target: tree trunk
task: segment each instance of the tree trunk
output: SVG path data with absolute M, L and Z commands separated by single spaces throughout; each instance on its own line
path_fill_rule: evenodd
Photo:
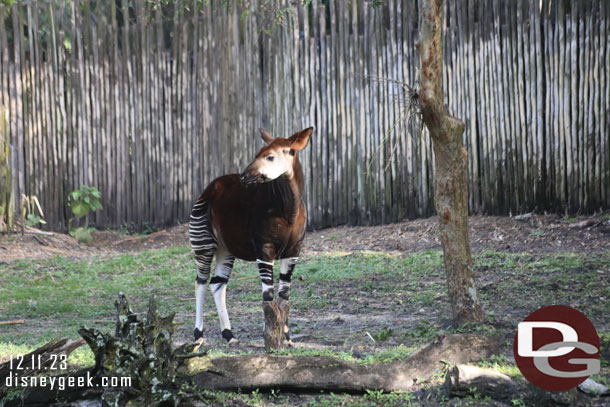
M 420 0 L 420 36 L 416 45 L 421 58 L 419 103 L 424 121 L 432 139 L 435 158 L 436 181 L 435 186 L 435 204 L 439 222 L 439 229 L 444 256 L 444 262 L 447 276 L 449 296 L 452 307 L 454 321 L 458 325 L 468 321 L 482 321 L 482 311 L 474 279 L 468 232 L 467 152 L 461 143 L 465 125 L 462 121 L 449 115 L 443 101 L 442 78 L 443 61 L 442 50 L 442 0 Z
M 268 353 L 273 349 L 280 349 L 284 347 L 285 339 L 285 327 L 290 307 L 290 303 L 282 298 L 279 298 L 275 301 L 264 301 L 263 304 L 264 317 L 265 321 L 264 338 L 265 349 Z

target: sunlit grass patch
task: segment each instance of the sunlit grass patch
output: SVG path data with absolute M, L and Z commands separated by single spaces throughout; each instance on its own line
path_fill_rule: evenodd
M 493 355 L 486 359 L 483 359 L 478 362 L 478 365 L 482 367 L 492 368 L 493 369 L 507 375 L 511 377 L 523 377 L 517 366 L 510 360 L 505 356 L 500 354 L 501 355 Z

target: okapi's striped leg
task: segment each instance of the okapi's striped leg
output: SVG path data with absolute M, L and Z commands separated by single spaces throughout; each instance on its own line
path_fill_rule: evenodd
M 210 289 L 213 293 L 219 317 L 222 337 L 231 344 L 236 343 L 237 339 L 233 336 L 226 306 L 226 286 L 231 274 L 235 258 L 235 256 L 228 254 L 221 255 L 217 254 L 217 262 L 213 276 L 210 282 Z
M 257 262 L 259 270 L 262 286 L 263 301 L 273 301 L 274 296 L 273 277 L 273 261 L 266 261 L 258 259 L 257 258 Z
M 280 259 L 280 276 L 278 292 L 279 297 L 287 301 L 289 300 L 290 289 L 292 276 L 293 271 L 298 260 L 298 257 L 291 257 L 293 258 Z M 284 334 L 288 345 L 292 347 L 292 342 L 290 336 L 289 327 L 287 321 L 284 327 Z
M 293 258 L 280 259 L 280 278 L 278 291 L 278 295 L 286 300 L 290 299 L 289 298 L 289 294 L 291 283 L 292 274 L 295 266 L 298 260 L 298 257 L 291 257 Z
M 203 308 L 205 297 L 205 289 L 209 276 L 212 262 L 217 246 L 216 240 L 211 231 L 206 200 L 195 204 L 191 214 L 189 226 L 189 235 L 191 246 L 194 252 L 198 267 L 195 289 L 196 299 L 196 318 L 194 332 L 194 339 L 197 340 L 203 337 Z

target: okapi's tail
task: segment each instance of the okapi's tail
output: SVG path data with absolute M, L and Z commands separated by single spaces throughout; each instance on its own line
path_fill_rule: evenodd
M 209 276 L 211 263 L 214 255 L 216 251 L 217 243 L 216 239 L 212 231 L 212 226 L 208 201 L 203 196 L 198 199 L 193 207 L 190 218 L 189 227 L 189 233 L 190 243 L 195 255 L 198 266 L 197 281 L 202 284 L 206 283 Z

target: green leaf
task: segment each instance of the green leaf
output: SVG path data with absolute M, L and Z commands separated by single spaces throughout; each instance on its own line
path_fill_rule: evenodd
M 89 212 L 89 207 L 82 202 L 75 202 L 72 206 L 72 210 L 75 216 L 80 217 L 85 217 Z
M 84 199 L 84 201 L 88 204 L 92 203 L 91 202 L 91 200 L 89 196 L 85 196 Z

